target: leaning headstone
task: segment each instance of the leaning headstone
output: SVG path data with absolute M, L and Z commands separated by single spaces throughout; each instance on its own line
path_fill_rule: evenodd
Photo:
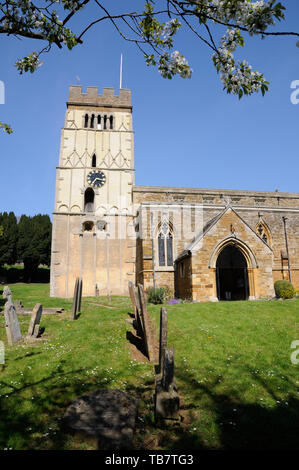
M 4 311 L 5 325 L 8 342 L 11 346 L 12 345 L 19 342 L 22 338 L 19 324 L 17 316 L 16 310 L 12 302 L 12 294 L 8 286 L 5 286 L 3 292 L 3 298 L 7 300 L 4 306 Z
M 141 319 L 143 326 L 144 339 L 144 343 L 145 349 L 147 353 L 148 359 L 152 362 L 154 358 L 153 359 L 154 352 L 153 345 L 152 336 L 149 323 L 149 319 L 146 304 L 143 286 L 140 284 L 138 284 L 139 299 L 140 303 Z
M 138 297 L 136 294 L 136 292 L 133 284 L 132 281 L 129 281 L 129 286 L 128 284 L 129 292 L 130 296 L 134 310 L 134 313 L 137 324 L 137 328 L 140 334 L 143 336 L 143 327 L 140 316 L 140 306 L 138 301 Z
M 81 306 L 82 292 L 82 288 L 83 282 L 81 278 L 80 277 L 79 284 L 77 294 L 78 295 L 77 304 L 77 313 L 80 313 L 81 311 Z
M 77 315 L 78 302 L 78 298 L 79 282 L 79 278 L 76 278 L 74 290 L 73 302 L 72 313 L 72 319 L 75 320 Z
M 134 289 L 134 285 L 133 285 L 132 281 L 129 281 L 128 286 L 129 293 L 134 310 L 134 314 L 136 318 L 136 316 L 137 305 L 136 301 Z
M 101 389 L 76 399 L 68 408 L 63 419 L 63 425 L 68 429 L 80 435 L 96 441 L 99 450 L 130 448 L 134 432 L 137 413 L 137 400 L 119 390 L 105 389 Z
M 38 334 L 39 334 L 40 322 L 42 314 L 42 305 L 37 303 L 33 309 L 31 319 L 29 325 L 27 336 L 30 337 L 37 338 Z
M 162 307 L 160 311 L 160 327 L 159 348 L 159 372 L 163 371 L 165 355 L 165 351 L 167 347 L 167 340 L 168 326 L 167 311 L 165 307 Z

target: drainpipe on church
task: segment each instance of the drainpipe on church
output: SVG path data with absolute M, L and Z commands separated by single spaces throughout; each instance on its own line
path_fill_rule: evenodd
M 154 237 L 153 220 L 153 214 L 151 211 L 151 229 L 152 247 L 152 260 L 153 278 L 153 288 L 156 289 L 155 271 L 155 261 L 154 244 Z
M 287 217 L 283 216 L 282 219 L 284 224 L 284 228 L 285 238 L 286 248 L 288 263 L 289 281 L 292 282 L 291 276 L 290 261 L 289 257 L 288 240 L 287 236 L 286 223 Z

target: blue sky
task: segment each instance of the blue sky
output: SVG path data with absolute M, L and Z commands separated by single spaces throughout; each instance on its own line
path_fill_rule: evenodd
M 42 46 L 34 41 L 1 37 L 1 59 L 0 78 L 5 84 L 5 104 L 0 105 L 0 120 L 10 123 L 14 130 L 12 135 L 0 134 L 1 178 L 0 189 L 0 211 L 14 211 L 16 215 L 43 213 L 51 214 L 54 207 L 55 177 L 59 154 L 60 132 L 63 125 L 69 85 L 81 84 L 84 90 L 88 86 L 113 87 L 118 91 L 120 53 L 124 55 L 123 87 L 132 89 L 135 153 L 136 185 L 142 185 L 232 189 L 298 192 L 298 165 L 299 105 L 290 104 L 291 82 L 299 79 L 299 50 L 296 46 L 296 38 L 285 37 L 264 39 L 249 38 L 237 56 L 248 60 L 254 68 L 264 73 L 270 84 L 270 91 L 264 98 L 259 94 L 241 100 L 224 92 L 219 78 L 212 64 L 210 50 L 190 34 L 179 34 L 177 47 L 188 59 L 193 69 L 191 80 L 178 78 L 171 80 L 162 79 L 156 69 L 147 67 L 142 56 L 133 45 L 122 40 L 110 24 L 104 23 L 89 32 L 83 44 L 72 51 L 54 49 L 43 57 L 44 65 L 33 74 L 18 75 L 14 64 L 17 59 Z M 287 31 L 298 31 L 299 3 L 289 0 L 281 2 L 287 7 L 286 20 L 276 29 Z M 98 11 L 90 7 L 83 15 L 86 22 Z M 136 0 L 125 2 L 129 10 L 134 10 L 134 4 L 141 2 Z M 123 1 L 117 0 L 105 4 L 112 4 L 115 10 Z M 223 33 L 218 29 L 218 37 Z

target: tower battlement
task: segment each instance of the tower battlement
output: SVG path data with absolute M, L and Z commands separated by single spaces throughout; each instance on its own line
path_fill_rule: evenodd
M 99 106 L 120 107 L 131 108 L 131 90 L 127 89 L 119 89 L 119 96 L 115 95 L 115 91 L 114 88 L 103 88 L 103 95 L 99 94 L 98 87 L 94 86 L 88 87 L 87 86 L 86 93 L 82 93 L 82 86 L 74 85 L 69 87 L 69 94 L 68 105 L 82 105 Z

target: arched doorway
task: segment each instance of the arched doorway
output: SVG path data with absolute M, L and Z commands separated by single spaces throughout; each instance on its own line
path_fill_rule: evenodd
M 245 257 L 242 253 L 236 246 L 229 244 L 222 249 L 217 259 L 216 266 L 217 292 L 217 296 L 219 300 L 246 300 L 249 296 L 249 289 L 247 263 Z

